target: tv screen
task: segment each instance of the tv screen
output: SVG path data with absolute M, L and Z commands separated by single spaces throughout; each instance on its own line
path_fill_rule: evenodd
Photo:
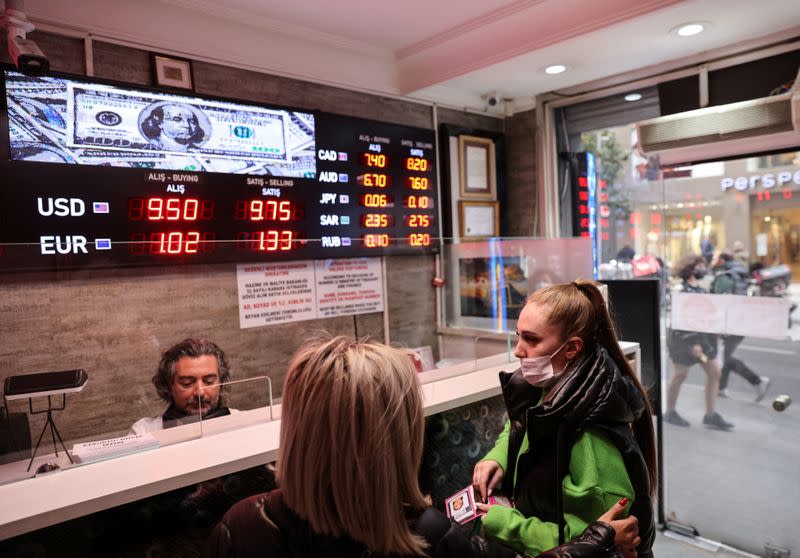
M 32 77 L 9 70 L 4 70 L 8 116 L 10 159 L 15 160 L 101 166 L 279 176 L 314 179 L 316 175 L 315 117 L 312 113 L 131 88 L 58 77 Z

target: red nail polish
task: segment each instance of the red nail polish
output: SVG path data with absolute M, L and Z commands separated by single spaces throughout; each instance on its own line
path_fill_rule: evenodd
M 628 504 L 629 500 L 629 498 L 625 497 L 620 500 L 619 500 L 618 504 L 623 507 Z

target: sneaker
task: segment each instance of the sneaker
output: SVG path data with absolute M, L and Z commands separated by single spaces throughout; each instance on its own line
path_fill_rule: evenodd
M 723 389 L 719 389 L 718 393 L 718 397 L 723 398 L 729 398 L 726 388 L 721 388 Z
M 703 420 L 703 424 L 708 428 L 713 428 L 723 430 L 728 430 L 734 427 L 734 424 L 724 420 L 719 413 L 715 412 L 714 413 L 705 415 Z
M 682 417 L 674 410 L 666 412 L 664 418 L 667 422 L 674 425 L 682 427 L 689 427 L 690 423 Z
M 760 376 L 760 383 L 754 386 L 757 392 L 755 402 L 760 402 L 764 398 L 772 380 L 768 377 Z

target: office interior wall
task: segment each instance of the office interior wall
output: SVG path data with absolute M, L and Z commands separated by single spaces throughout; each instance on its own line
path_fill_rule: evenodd
M 150 382 L 162 351 L 189 335 L 212 338 L 230 355 L 233 379 L 269 374 L 279 396 L 289 358 L 302 341 L 317 331 L 384 338 L 382 313 L 244 329 L 239 329 L 235 264 L 219 264 L 36 273 L 0 274 L 0 376 L 84 367 L 91 379 L 82 393 L 69 396 L 67 408 L 58 419 L 62 435 L 68 439 L 124 433 L 137 418 L 160 414 L 164 408 Z M 427 105 L 196 61 L 193 65 L 195 89 L 199 93 L 320 110 L 433 129 L 433 108 Z M 392 342 L 409 346 L 430 345 L 437 353 L 435 292 L 431 284 L 436 259 L 431 255 L 387 257 L 387 308 Z M 93 40 L 92 48 L 95 77 L 151 86 L 150 54 L 145 50 Z M 84 39 L 39 32 L 30 34 L 51 60 L 52 70 L 80 74 L 85 72 Z M 502 119 L 447 109 L 439 113 L 440 122 L 469 123 L 486 128 L 502 129 Z M 31 430 L 38 433 L 42 424 L 39 414 L 32 419 Z M 27 401 L 13 403 L 11 411 L 23 411 Z M 2 40 L 0 60 L 10 62 Z

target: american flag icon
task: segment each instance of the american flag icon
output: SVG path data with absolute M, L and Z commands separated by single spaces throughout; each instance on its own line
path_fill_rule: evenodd
M 105 214 L 109 213 L 110 209 L 108 202 L 93 202 L 93 212 L 97 214 Z

